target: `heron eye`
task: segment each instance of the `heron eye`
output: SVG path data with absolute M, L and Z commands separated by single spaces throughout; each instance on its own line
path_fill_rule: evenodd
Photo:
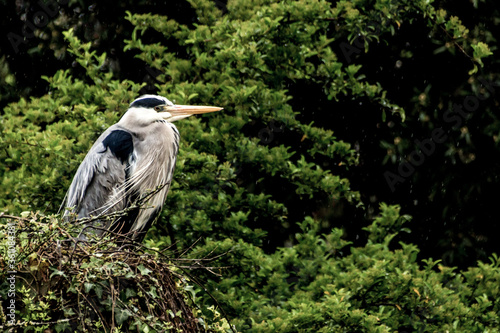
M 161 106 L 156 106 L 155 105 L 154 110 L 159 112 L 160 111 L 162 110 Z

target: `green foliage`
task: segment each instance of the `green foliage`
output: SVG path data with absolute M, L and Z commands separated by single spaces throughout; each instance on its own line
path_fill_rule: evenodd
M 329 234 L 320 234 L 318 225 L 313 219 L 309 218 L 300 223 L 301 232 L 296 234 L 296 244 L 292 247 L 282 248 L 268 256 L 259 249 L 235 242 L 229 255 L 234 266 L 238 263 L 243 269 L 242 275 L 224 279 L 212 285 L 217 299 L 225 304 L 225 308 L 233 309 L 233 322 L 244 332 L 373 332 L 412 331 L 425 332 L 464 331 L 471 332 L 496 331 L 500 326 L 497 314 L 500 309 L 496 301 L 499 296 L 500 263 L 497 256 L 493 256 L 490 264 L 483 263 L 464 272 L 458 272 L 431 259 L 418 262 L 417 257 L 418 249 L 412 244 L 390 244 L 394 232 L 398 233 L 408 218 L 399 216 L 399 207 L 382 205 L 380 214 L 367 229 L 373 235 L 364 246 L 349 248 L 349 243 L 342 239 L 342 230 L 334 229 Z
M 144 241 L 151 251 L 174 247 L 196 262 L 215 257 L 209 269 L 197 272 L 201 287 L 178 282 L 182 296 L 190 295 L 198 322 L 213 330 L 228 331 L 229 327 L 205 289 L 215 297 L 240 332 L 322 332 L 459 331 L 478 332 L 498 330 L 499 260 L 493 255 L 491 264 L 480 263 L 463 273 L 431 259 L 417 261 L 418 247 L 397 241 L 411 217 L 400 214 L 399 206 L 380 205 L 380 214 L 359 234 L 367 241 L 354 246 L 326 215 L 335 216 L 342 207 L 363 210 L 362 195 L 344 174 L 360 164 L 359 152 L 353 144 L 337 138 L 330 124 L 310 121 L 310 115 L 351 111 L 334 109 L 338 101 L 370 102 L 384 123 L 387 117 L 404 121 L 407 115 L 404 108 L 393 101 L 378 79 L 368 76 L 360 64 L 351 62 L 355 59 L 335 46 L 339 43 L 354 53 L 368 52 L 377 43 L 387 43 L 399 28 L 423 19 L 430 30 L 443 30 L 444 40 L 472 60 L 473 72 L 491 52 L 487 44 L 468 38 L 468 30 L 459 19 L 433 7 L 430 1 L 336 1 L 229 1 L 224 12 L 207 0 L 190 0 L 198 19 L 189 25 L 161 15 L 127 13 L 126 19 L 133 25 L 131 37 L 123 42 L 124 51 L 146 66 L 157 70 L 155 90 L 176 103 L 224 106 L 224 112 L 178 122 L 182 139 L 172 187 L 160 220 Z M 0 146 L 0 206 L 13 215 L 26 211 L 56 212 L 77 167 L 98 135 L 119 119 L 131 101 L 143 92 L 146 84 L 119 79 L 105 69 L 108 55 L 95 50 L 92 43 L 84 43 L 71 29 L 63 33 L 78 69 L 64 69 L 44 78 L 49 84 L 49 94 L 9 104 L 2 112 Z M 177 311 L 155 312 L 144 319 L 137 304 L 143 297 L 158 298 L 158 268 L 145 261 L 132 264 L 108 256 L 98 256 L 99 249 L 80 267 L 66 266 L 71 275 L 51 262 L 36 271 L 43 275 L 52 267 L 47 283 L 62 281 L 68 293 L 98 297 L 100 309 L 125 330 L 134 325 L 158 331 L 170 328 L 161 315 L 177 317 Z M 33 290 L 22 289 L 20 298 L 28 304 L 20 313 L 25 322 L 42 322 L 32 330 L 42 330 L 51 322 L 93 310 L 63 306 L 50 292 L 38 293 L 34 300 Z M 293 109 L 304 81 L 317 86 L 325 100 L 303 109 Z M 132 303 L 113 302 L 110 282 L 132 270 L 132 288 L 121 289 L 118 299 L 131 299 Z M 39 228 L 68 228 L 55 217 L 46 217 Z M 26 256 L 19 264 L 29 266 L 29 256 L 39 250 L 21 246 Z M 141 285 L 143 276 L 149 276 L 147 287 Z M 166 258 L 149 255 L 145 257 L 160 261 Z M 59 331 L 66 328 L 64 321 L 57 323 Z M 80 327 L 91 325 L 85 317 Z M 47 303 L 58 303 L 48 311 Z M 391 150 L 397 143 L 384 146 Z M 94 325 L 105 325 L 101 319 Z
M 244 332 L 370 332 L 415 331 L 423 332 L 452 331 L 480 332 L 497 330 L 500 325 L 498 314 L 500 306 L 496 301 L 500 296 L 500 259 L 494 255 L 489 263 L 482 263 L 462 273 L 431 259 L 418 263 L 417 258 L 418 249 L 414 245 L 402 243 L 391 247 L 385 236 L 371 239 L 363 246 L 349 248 L 350 243 L 342 239 L 343 231 L 334 228 L 329 234 L 320 234 L 318 224 L 310 217 L 299 224 L 301 232 L 296 234 L 296 245 L 282 248 L 271 254 L 266 254 L 259 248 L 241 241 L 227 240 L 216 244 L 208 240 L 197 248 L 196 257 L 212 260 L 209 256 L 233 267 L 224 271 L 223 278 L 218 281 L 211 280 L 202 288 L 209 288 L 222 307 L 231 311 L 232 323 Z M 50 327 L 60 332 L 70 329 L 108 330 L 114 327 L 124 332 L 138 328 L 142 331 L 169 331 L 179 323 L 175 318 L 184 317 L 180 322 L 192 323 L 188 318 L 192 315 L 182 302 L 199 307 L 194 313 L 202 330 L 228 332 L 230 326 L 214 307 L 207 304 L 206 292 L 189 284 L 189 278 L 179 278 L 179 263 L 186 265 L 186 259 L 172 262 L 157 252 L 134 252 L 118 250 L 106 238 L 92 245 L 75 248 L 61 245 L 70 234 L 77 234 L 78 227 L 65 224 L 56 218 L 31 215 L 12 222 L 16 227 L 16 299 L 18 324 L 29 331 L 41 332 Z M 380 235 L 401 229 L 407 218 L 399 216 L 399 207 L 382 205 L 380 214 L 367 229 Z M 2 299 L 7 300 L 9 268 L 8 261 L 1 261 Z M 2 258 L 8 258 L 7 242 L 2 241 Z M 2 322 L 6 326 L 5 307 Z M 165 306 L 169 317 L 164 317 Z

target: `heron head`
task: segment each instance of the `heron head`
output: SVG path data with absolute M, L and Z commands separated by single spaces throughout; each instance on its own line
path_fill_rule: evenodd
M 152 117 L 156 117 L 157 119 L 163 119 L 172 122 L 189 117 L 196 114 L 200 114 L 218 111 L 222 110 L 223 108 L 211 106 L 202 106 L 180 105 L 174 105 L 171 101 L 164 97 L 156 95 L 142 95 L 131 103 L 129 109 L 134 108 L 140 108 L 145 109 L 150 113 Z

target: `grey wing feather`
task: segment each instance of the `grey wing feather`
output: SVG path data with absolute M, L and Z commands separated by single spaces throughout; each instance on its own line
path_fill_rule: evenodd
M 116 128 L 112 126 L 102 134 L 94 144 L 79 167 L 68 191 L 65 204 L 65 208 L 73 208 L 73 212 L 77 214 L 78 218 L 87 217 L 92 215 L 96 216 L 107 211 L 108 212 L 119 210 L 124 207 L 124 200 L 119 200 L 112 203 L 113 208 L 109 206 L 113 196 L 125 186 L 126 170 L 126 166 L 108 149 L 104 146 L 103 142 L 108 135 Z M 66 211 L 64 215 L 68 215 L 69 211 Z

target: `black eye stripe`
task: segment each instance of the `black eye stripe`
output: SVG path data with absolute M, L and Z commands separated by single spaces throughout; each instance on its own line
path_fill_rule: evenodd
M 145 98 L 134 101 L 130 106 L 131 107 L 136 107 L 153 108 L 156 106 L 160 105 L 164 105 L 166 104 L 164 100 L 156 98 L 150 97 L 152 98 Z

